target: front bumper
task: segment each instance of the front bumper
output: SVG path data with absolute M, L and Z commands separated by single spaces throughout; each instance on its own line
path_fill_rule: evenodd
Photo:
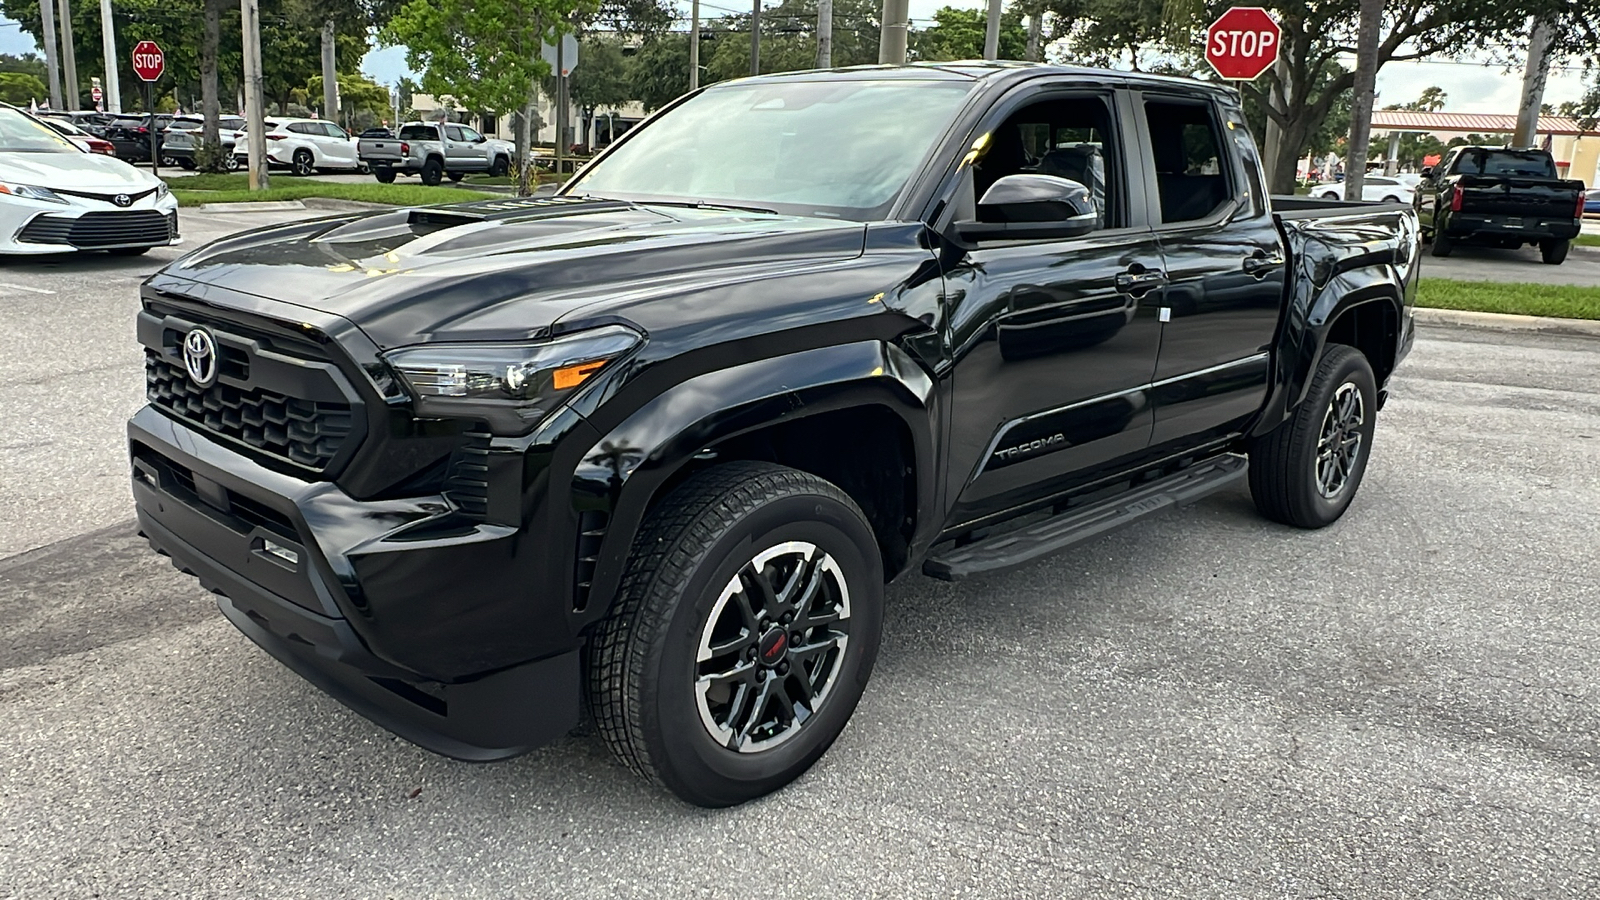
M 516 537 L 514 530 L 485 526 L 421 540 L 406 537 L 418 523 L 436 518 L 445 505 L 442 497 L 356 502 L 327 482 L 308 482 L 264 467 L 147 406 L 129 421 L 134 493 L 141 531 L 155 548 L 218 595 L 223 615 L 267 652 L 363 716 L 424 748 L 459 759 L 479 761 L 512 756 L 562 735 L 578 722 L 579 666 L 577 649 L 462 679 L 429 676 L 371 641 L 377 630 L 377 596 L 363 596 L 355 571 L 376 554 L 392 553 L 412 585 L 399 602 L 432 607 L 475 591 L 473 582 Z M 460 643 L 460 636 L 447 633 L 450 620 L 440 619 L 435 634 L 409 635 L 413 639 Z M 441 583 L 456 588 L 440 597 Z
M 170 193 L 157 199 L 149 195 L 124 208 L 106 202 L 70 196 L 66 204 L 8 198 L 0 203 L 0 254 L 51 254 L 175 245 L 182 243 L 178 220 L 177 201 Z

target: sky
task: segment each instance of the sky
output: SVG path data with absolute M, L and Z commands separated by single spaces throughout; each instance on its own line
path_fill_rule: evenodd
M 1521 70 L 1509 72 L 1498 66 L 1485 66 L 1467 62 L 1388 63 L 1379 73 L 1377 107 L 1413 101 L 1429 86 L 1440 86 L 1448 94 L 1447 112 L 1514 114 L 1520 97 Z M 403 48 L 395 47 L 370 51 L 362 62 L 362 72 L 380 83 L 393 83 L 408 73 Z M 1575 66 L 1551 71 L 1544 101 L 1553 105 L 1579 98 L 1582 92 L 1581 74 Z M 39 52 L 36 43 L 14 23 L 0 18 L 0 53 Z M 984 7 L 982 3 L 953 0 L 910 0 L 910 12 L 914 25 L 929 23 L 935 9 L 946 5 Z M 702 14 L 709 17 L 743 7 L 742 3 L 726 0 L 716 3 L 702 2 Z

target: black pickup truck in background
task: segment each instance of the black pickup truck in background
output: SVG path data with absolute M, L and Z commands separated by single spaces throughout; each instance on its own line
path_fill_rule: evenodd
M 1510 248 L 1537 244 L 1545 264 L 1559 264 L 1565 260 L 1572 241 L 1580 232 L 1585 186 L 1582 181 L 1559 179 L 1552 155 L 1544 150 L 1465 146 L 1452 149 L 1438 165 L 1424 170 L 1414 198 L 1425 240 L 1432 240 L 1432 256 L 1448 257 L 1458 243 L 1469 243 Z
M 221 612 L 268 653 L 372 720 L 433 751 L 475 761 L 507 757 L 554 739 L 577 724 L 584 693 L 601 737 L 624 764 L 694 804 L 730 805 L 779 789 L 817 760 L 843 731 L 874 667 L 887 582 L 916 573 L 952 580 L 1026 563 L 1244 480 L 1263 515 L 1294 527 L 1321 528 L 1344 514 L 1364 477 L 1391 374 L 1409 350 L 1421 237 L 1407 206 L 1269 198 L 1237 93 L 1221 86 L 1133 73 L 1017 64 L 954 63 L 793 73 L 721 83 L 683 97 L 592 160 L 557 196 L 358 214 L 291 223 L 221 240 L 172 264 L 144 284 L 136 332 L 145 348 L 148 404 L 129 421 L 133 489 L 142 534 L 219 597 Z

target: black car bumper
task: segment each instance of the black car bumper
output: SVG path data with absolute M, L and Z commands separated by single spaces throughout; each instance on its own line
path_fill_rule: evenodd
M 1519 239 L 1527 244 L 1544 240 L 1561 240 L 1575 238 L 1580 232 L 1579 220 L 1571 217 L 1534 217 L 1465 213 L 1452 213 L 1446 223 L 1443 231 L 1450 237 L 1465 240 L 1478 238 L 1492 240 Z
M 324 516 L 338 490 L 332 484 L 305 482 L 263 467 L 147 406 L 128 423 L 139 528 L 155 548 L 219 596 L 219 608 L 232 623 L 275 658 L 365 717 L 424 748 L 459 759 L 481 761 L 513 756 L 563 735 L 578 722 L 579 664 L 576 649 L 461 680 L 432 679 L 377 651 L 360 632 L 372 623 L 351 622 L 350 591 L 339 572 L 352 572 L 349 555 L 323 545 L 368 546 L 435 511 L 425 499 L 360 505 L 364 512 L 327 520 L 323 526 L 340 533 L 329 539 L 309 529 L 307 513 Z M 438 538 L 416 543 L 406 562 L 417 570 L 458 572 L 464 590 L 471 591 L 471 559 L 483 536 L 467 534 L 453 540 Z

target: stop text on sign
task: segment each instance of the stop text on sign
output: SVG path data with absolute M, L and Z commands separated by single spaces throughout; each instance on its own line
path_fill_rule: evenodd
M 1253 57 L 1275 52 L 1278 39 L 1277 32 L 1270 30 L 1250 30 L 1246 31 L 1231 30 L 1227 31 L 1213 31 L 1210 35 L 1210 51 L 1218 56 L 1235 57 Z

